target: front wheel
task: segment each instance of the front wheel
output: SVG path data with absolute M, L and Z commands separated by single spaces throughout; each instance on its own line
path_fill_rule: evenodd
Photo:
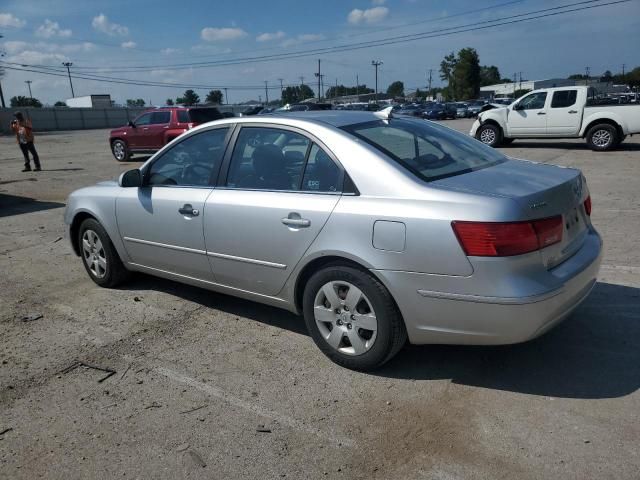
M 615 148 L 618 144 L 618 136 L 616 128 L 609 124 L 599 124 L 591 128 L 588 132 L 586 138 L 587 143 L 590 148 L 595 151 L 606 151 Z
M 336 363 L 347 368 L 364 371 L 377 368 L 393 357 L 406 343 L 407 335 L 403 320 L 389 292 L 379 281 L 365 271 L 342 265 L 333 265 L 320 270 L 310 278 L 304 290 L 303 301 L 304 319 L 310 334 L 316 344 L 324 354 Z
M 112 153 L 115 159 L 121 162 L 130 160 L 131 155 L 127 146 L 125 142 L 121 140 L 114 140 L 111 145 Z
M 476 138 L 486 145 L 493 147 L 499 146 L 502 142 L 503 138 L 501 129 L 497 125 L 491 124 L 483 124 L 478 130 L 476 134 Z
M 85 220 L 80 226 L 78 234 L 78 241 L 84 266 L 91 279 L 97 284 L 102 287 L 112 288 L 123 282 L 128 277 L 129 273 L 124 266 L 119 256 L 108 235 L 102 226 L 97 220 L 91 218 Z

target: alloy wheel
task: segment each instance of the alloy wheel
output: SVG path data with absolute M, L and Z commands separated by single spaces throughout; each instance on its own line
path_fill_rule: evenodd
M 125 156 L 125 148 L 123 143 L 119 142 L 115 142 L 113 145 L 113 153 L 117 160 L 124 160 Z
M 105 251 L 102 243 L 99 237 L 95 231 L 88 229 L 83 233 L 82 241 L 83 258 L 91 274 L 98 278 L 104 278 L 107 271 L 107 263 Z
M 314 318 L 321 335 L 330 346 L 343 354 L 355 356 L 365 353 L 374 345 L 378 327 L 377 318 L 371 303 L 365 294 L 357 287 L 349 282 L 341 281 L 327 282 L 317 293 L 314 302 Z
M 612 140 L 611 134 L 608 130 L 604 129 L 599 129 L 593 133 L 592 138 L 592 143 L 599 147 L 605 147 L 609 145 Z
M 491 144 L 495 141 L 496 137 L 496 132 L 492 129 L 486 129 L 481 132 L 480 137 L 481 142 L 485 144 Z

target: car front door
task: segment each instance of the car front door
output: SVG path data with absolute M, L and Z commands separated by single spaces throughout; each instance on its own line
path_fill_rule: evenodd
M 150 149 L 160 149 L 165 143 L 165 132 L 170 128 L 171 115 L 172 111 L 164 110 L 165 111 L 152 112 L 151 121 L 146 130 L 144 128 L 145 133 L 146 147 Z
M 127 141 L 130 148 L 133 149 L 139 149 L 143 147 L 145 142 L 144 138 L 145 130 L 148 126 L 151 121 L 152 112 L 148 112 L 143 114 L 138 117 L 132 122 L 133 126 L 128 129 Z
M 203 232 L 203 222 L 206 200 L 213 190 L 213 182 L 218 173 L 227 142 L 228 128 L 216 128 L 198 132 L 187 137 L 164 152 L 143 168 L 143 186 L 138 188 L 124 188 L 116 200 L 116 214 L 119 231 L 131 262 L 137 265 L 158 271 L 171 273 L 212 282 L 213 277 L 207 257 Z
M 277 127 L 243 126 L 240 130 L 228 164 L 228 172 L 206 201 L 205 234 L 208 255 L 217 282 L 230 287 L 267 295 L 275 295 L 281 290 L 290 274 L 325 224 L 340 197 L 343 174 L 341 169 L 319 144 L 301 132 Z
M 508 136 L 533 136 L 546 134 L 547 118 L 546 104 L 547 92 L 536 92 L 525 96 L 510 108 L 508 120 Z
M 550 107 L 547 111 L 547 134 L 560 136 L 567 135 L 576 135 L 580 129 L 582 117 L 579 112 L 583 109 L 577 107 L 577 90 L 571 89 L 569 90 L 558 90 L 553 92 Z

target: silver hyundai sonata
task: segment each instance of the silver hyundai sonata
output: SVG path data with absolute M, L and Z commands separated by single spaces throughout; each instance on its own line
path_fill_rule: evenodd
M 415 119 L 393 118 L 388 110 L 381 112 L 322 111 L 260 117 L 232 118 L 209 123 L 184 133 L 149 159 L 141 168 L 124 172 L 118 181 L 105 182 L 71 193 L 65 215 L 71 243 L 93 281 L 103 287 L 114 287 L 135 270 L 302 313 L 311 337 L 326 355 L 340 365 L 361 370 L 376 368 L 391 358 L 406 344 L 510 344 L 535 338 L 563 319 L 584 300 L 596 282 L 603 242 L 590 222 L 591 202 L 585 179 L 579 170 L 512 159 L 460 133 L 434 123 Z

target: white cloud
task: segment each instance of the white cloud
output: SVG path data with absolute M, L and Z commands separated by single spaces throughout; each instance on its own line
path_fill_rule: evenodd
M 276 31 L 278 32 L 268 33 L 263 33 L 257 36 L 256 39 L 259 42 L 263 42 L 275 40 L 284 38 L 287 35 L 282 31 Z
M 366 10 L 356 9 L 352 10 L 348 15 L 347 19 L 349 23 L 354 24 L 367 23 L 369 24 L 376 23 L 384 19 L 389 13 L 389 9 L 386 7 L 377 6 Z
M 72 36 L 72 31 L 69 29 L 61 29 L 58 22 L 54 22 L 46 18 L 45 22 L 36 29 L 35 34 L 36 36 L 44 38 L 50 38 L 56 36 L 66 38 Z
M 247 36 L 247 32 L 239 28 L 227 28 L 229 27 L 221 28 L 207 27 L 202 29 L 201 34 L 201 39 L 208 41 L 223 41 L 236 40 Z
M 3 49 L 10 55 L 14 54 L 27 49 L 30 45 L 26 42 L 22 41 L 7 41 L 2 44 Z
M 6 61 L 20 64 L 29 65 L 35 64 L 42 65 L 58 65 L 61 63 L 69 60 L 67 56 L 57 53 L 52 53 L 33 50 L 25 50 L 17 54 L 8 57 Z
M 123 49 L 131 49 L 136 47 L 137 46 L 136 42 L 132 41 L 127 41 L 120 44 Z
M 2 48 L 6 51 L 8 55 L 15 55 L 20 54 L 26 51 L 45 53 L 65 53 L 88 52 L 92 51 L 95 47 L 94 43 L 87 42 L 72 44 L 63 44 L 63 45 L 50 42 L 38 42 L 34 44 L 22 41 L 7 41 L 2 44 Z
M 287 47 L 297 45 L 301 43 L 323 40 L 325 36 L 321 34 L 300 34 L 294 38 L 290 38 L 284 41 L 280 45 L 283 47 Z
M 107 34 L 111 36 L 124 36 L 128 35 L 129 31 L 127 27 L 116 23 L 110 22 L 107 17 L 107 16 L 102 13 L 92 19 L 92 27 L 96 30 L 103 33 Z
M 180 52 L 182 50 L 175 48 L 165 48 L 160 51 L 161 54 L 166 55 L 170 55 L 175 54 Z
M 0 13 L 0 27 L 9 27 L 20 28 L 24 26 L 26 22 L 16 17 L 10 13 Z

